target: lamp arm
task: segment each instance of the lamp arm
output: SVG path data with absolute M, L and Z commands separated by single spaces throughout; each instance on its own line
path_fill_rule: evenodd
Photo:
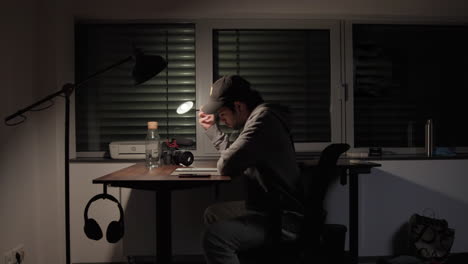
M 48 101 L 62 94 L 64 94 L 64 90 L 66 89 L 68 90 L 69 89 L 68 85 L 71 85 L 69 84 L 65 84 L 62 89 L 54 93 L 49 95 L 42 99 L 24 108 L 19 110 L 15 113 L 5 118 L 5 122 L 6 122 L 16 117 L 21 115 L 26 112 L 42 104 L 43 103 Z
M 83 80 L 74 85 L 76 86 L 74 87 L 78 87 L 83 84 L 97 76 L 114 68 L 129 61 L 133 59 L 133 56 L 130 56 L 126 58 L 109 66 L 94 73 Z
M 70 96 L 74 89 L 87 82 L 95 77 L 116 67 L 128 61 L 132 60 L 133 56 L 130 56 L 126 58 L 109 66 L 94 73 L 83 80 L 76 84 L 72 84 L 68 83 L 63 86 L 61 90 L 49 95 L 38 101 L 28 106 L 5 118 L 5 123 L 12 119 L 16 117 L 20 116 L 24 113 L 40 105 L 45 102 L 49 101 L 54 98 L 61 95 L 68 97 Z

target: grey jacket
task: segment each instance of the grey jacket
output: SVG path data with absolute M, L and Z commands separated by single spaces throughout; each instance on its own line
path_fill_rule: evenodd
M 283 209 L 297 211 L 302 195 L 299 184 L 300 174 L 296 161 L 295 152 L 289 129 L 289 117 L 286 109 L 276 105 L 268 104 L 261 104 L 253 110 L 236 140 L 230 144 L 228 135 L 220 131 L 215 124 L 205 132 L 221 154 L 217 164 L 220 174 L 235 177 L 242 175 L 246 176 L 247 190 L 246 204 L 249 209 L 263 211 L 269 208 L 268 192 L 274 188 L 284 195 Z

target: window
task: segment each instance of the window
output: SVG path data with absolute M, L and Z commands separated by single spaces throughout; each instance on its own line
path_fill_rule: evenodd
M 233 74 L 241 75 L 250 82 L 252 87 L 261 93 L 265 101 L 273 103 L 280 103 L 289 107 L 292 112 L 293 127 L 292 131 L 295 142 L 331 142 L 330 87 L 330 31 L 326 29 L 314 30 L 284 30 L 229 29 L 225 30 L 214 30 L 213 35 L 214 46 L 213 63 L 214 81 L 224 75 Z
M 354 147 L 424 147 L 424 126 L 427 119 L 432 119 L 434 123 L 434 146 L 455 147 L 468 146 L 468 126 L 460 116 L 465 113 L 465 103 L 468 96 L 468 82 L 466 76 L 468 69 L 468 27 L 439 25 L 393 25 L 371 24 L 356 24 L 352 26 L 353 33 L 354 77 Z
M 293 114 L 293 132 L 298 152 L 319 150 L 331 142 L 344 140 L 340 128 L 341 119 L 340 84 L 340 39 L 339 21 L 292 20 L 245 20 L 200 20 L 193 24 L 97 24 L 81 23 L 76 26 L 76 77 L 78 81 L 132 54 L 134 47 L 141 49 L 146 53 L 156 54 L 168 59 L 169 66 L 165 70 L 149 81 L 135 88 L 130 77 L 132 62 L 122 65 L 91 80 L 76 91 L 76 149 L 80 156 L 99 156 L 108 151 L 108 144 L 113 141 L 144 139 L 146 132 L 146 121 L 158 120 L 161 138 L 185 137 L 196 141 L 195 156 L 219 155 L 196 122 L 195 109 L 184 115 L 177 115 L 175 109 L 181 102 L 189 100 L 196 102 L 196 109 L 207 101 L 209 89 L 213 81 L 222 75 L 234 73 L 242 75 L 252 83 L 253 88 L 258 89 L 266 101 L 284 104 L 291 107 Z
M 133 63 L 124 64 L 88 82 L 76 91 L 76 145 L 77 152 L 108 152 L 108 144 L 113 141 L 128 140 L 144 140 L 147 130 L 146 125 L 147 121 L 158 121 L 161 138 L 167 138 L 182 137 L 196 140 L 196 128 L 195 109 L 184 115 L 177 115 L 175 110 L 180 103 L 187 100 L 195 101 L 195 28 L 193 24 L 77 24 L 76 29 L 76 77 L 79 82 L 95 72 L 119 61 L 133 53 L 133 47 L 141 49 L 146 53 L 160 55 L 168 61 L 168 67 L 154 78 L 139 86 L 134 86 L 130 76 Z
M 207 54 L 197 57 L 197 90 L 198 105 L 202 105 L 207 101 L 210 84 L 224 74 L 238 74 L 244 77 L 251 83 L 252 87 L 261 93 L 265 101 L 287 105 L 291 108 L 293 116 L 293 126 L 292 130 L 295 142 L 296 152 L 319 151 L 332 142 L 338 142 L 342 140 L 342 135 L 339 127 L 341 122 L 340 81 L 340 26 L 339 21 L 316 20 L 210 20 L 197 23 L 197 54 Z M 216 150 L 211 147 L 211 143 L 207 141 L 202 144 L 204 148 L 203 152 L 207 154 L 217 154 Z M 205 140 L 205 136 L 201 130 L 198 142 Z M 208 47 L 210 52 L 202 50 Z
M 318 151 L 331 142 L 348 142 L 356 148 L 381 147 L 386 148 L 419 149 L 424 146 L 424 125 L 427 119 L 433 119 L 435 146 L 454 147 L 468 147 L 468 125 L 461 119 L 465 99 L 468 95 L 466 72 L 468 67 L 468 27 L 451 25 L 354 23 L 335 20 L 200 20 L 192 24 L 97 24 L 81 23 L 76 26 L 76 77 L 78 81 L 131 55 L 134 47 L 167 58 L 169 65 L 165 70 L 146 83 L 135 87 L 130 77 L 132 62 L 126 63 L 88 82 L 76 90 L 76 152 L 107 152 L 109 142 L 123 140 L 143 140 L 146 133 L 146 122 L 152 120 L 159 121 L 161 138 L 185 137 L 196 141 L 195 155 L 199 157 L 218 154 L 197 124 L 195 108 L 183 115 L 176 114 L 175 109 L 182 102 L 189 100 L 196 102 L 196 109 L 207 102 L 210 84 L 224 74 L 238 74 L 246 78 L 262 95 L 266 101 L 288 105 L 293 111 L 293 133 L 297 151 Z M 348 81 L 349 93 L 343 88 Z M 349 26 L 345 32 L 343 26 Z

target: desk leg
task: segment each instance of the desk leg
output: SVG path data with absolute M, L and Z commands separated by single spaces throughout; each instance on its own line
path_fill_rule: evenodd
M 156 193 L 156 264 L 168 264 L 172 263 L 172 241 L 171 237 L 172 233 L 171 218 L 171 191 L 167 190 L 157 190 Z
M 349 174 L 349 217 L 350 215 L 349 222 L 349 243 L 351 262 L 353 264 L 357 264 L 359 255 L 359 245 L 358 222 L 358 201 L 359 203 L 358 196 L 358 173 L 350 171 Z

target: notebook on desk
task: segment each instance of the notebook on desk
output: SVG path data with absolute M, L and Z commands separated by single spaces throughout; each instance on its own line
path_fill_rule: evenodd
M 218 173 L 217 168 L 209 168 L 189 167 L 185 167 L 181 168 L 177 168 L 177 169 L 173 171 L 172 175 L 179 175 L 179 177 L 208 177 L 212 175 L 218 175 Z

